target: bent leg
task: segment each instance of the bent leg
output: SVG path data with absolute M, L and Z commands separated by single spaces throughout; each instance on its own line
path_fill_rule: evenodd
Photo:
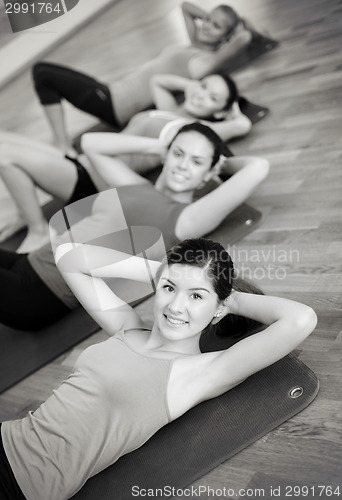
M 95 170 L 105 182 L 108 187 L 117 187 L 131 185 L 145 184 L 149 181 L 138 173 L 131 169 L 122 159 L 92 152 L 86 152 L 87 156 Z
M 74 165 L 70 160 L 65 158 L 59 150 L 29 139 L 16 135 L 11 135 L 11 139 L 7 140 L 6 136 L 0 135 L 0 165 L 1 171 L 9 170 L 10 166 L 14 166 L 27 174 L 35 184 L 48 193 L 66 202 L 70 197 L 77 181 L 77 174 Z
M 37 63 L 33 68 L 33 76 L 35 88 L 41 103 L 44 107 L 46 114 L 54 135 L 56 143 L 64 153 L 68 153 L 71 145 L 66 130 L 63 111 L 61 105 L 61 98 L 65 99 L 74 106 L 79 109 L 111 124 L 117 126 L 117 121 L 114 114 L 112 102 L 108 87 L 89 76 L 66 67 L 49 63 Z
M 28 227 L 28 235 L 18 250 L 21 253 L 28 253 L 49 241 L 49 228 L 39 203 L 35 186 L 39 186 L 48 193 L 66 202 L 71 196 L 77 181 L 77 173 L 73 163 L 63 157 L 59 151 L 53 149 L 49 150 L 25 139 L 21 142 L 20 138 L 16 141 L 3 143 L 0 148 L 0 175 L 18 207 L 21 217 L 19 221 L 15 221 L 4 228 L 0 235 L 1 240 L 7 239 L 19 229 L 23 219 Z

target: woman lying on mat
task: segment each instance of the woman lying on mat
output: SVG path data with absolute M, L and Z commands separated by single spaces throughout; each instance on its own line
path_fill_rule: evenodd
M 111 184 L 118 189 L 104 191 L 98 194 L 92 208 L 92 214 L 72 227 L 76 232 L 74 238 L 76 242 L 86 242 L 96 237 L 94 232 L 100 236 L 112 232 L 122 212 L 122 227 L 143 225 L 157 227 L 163 235 L 166 248 L 185 238 L 205 235 L 219 226 L 226 216 L 246 200 L 268 173 L 268 162 L 260 158 L 250 157 L 230 157 L 219 163 L 222 148 L 228 154 L 227 148 L 211 129 L 200 123 L 193 123 L 183 127 L 175 137 L 167 150 L 161 141 L 154 139 L 111 134 L 111 142 L 108 146 L 106 136 L 103 146 L 100 133 L 96 151 L 92 143 L 93 133 L 84 138 L 93 161 L 101 164 L 102 171 L 108 166 Z M 27 256 L 0 250 L 0 281 L 4 291 L 0 305 L 0 322 L 21 330 L 37 330 L 56 321 L 79 305 L 61 277 L 54 263 L 52 249 L 50 243 Z M 165 158 L 162 172 L 154 185 L 118 160 L 103 156 L 101 147 L 112 147 L 116 142 L 116 152 L 147 153 L 159 154 Z M 223 172 L 229 171 L 234 174 L 212 192 L 193 202 L 194 191 L 219 172 L 218 164 Z M 83 174 L 77 183 L 75 192 L 80 193 L 92 190 L 88 179 Z M 59 236 L 53 241 L 54 245 L 70 241 L 70 234 L 68 230 L 64 235 Z M 120 201 L 119 208 L 115 201 L 118 196 Z
M 33 77 L 37 94 L 44 109 L 53 132 L 55 143 L 65 154 L 74 154 L 66 130 L 61 102 L 62 97 L 76 107 L 120 129 L 124 126 L 132 116 L 153 104 L 149 84 L 151 76 L 157 74 L 170 74 L 199 79 L 207 75 L 224 70 L 228 71 L 229 59 L 236 55 L 247 46 L 252 37 L 251 31 L 239 17 L 232 8 L 225 5 L 218 6 L 209 13 L 186 1 L 183 5 L 184 18 L 191 44 L 187 47 L 168 47 L 158 56 L 121 80 L 105 84 L 79 72 L 60 65 L 42 62 L 35 65 L 33 69 Z
M 0 241 L 4 241 L 21 228 L 28 225 L 28 235 L 17 251 L 21 253 L 29 253 L 49 241 L 48 224 L 39 203 L 35 186 L 39 186 L 48 193 L 68 204 L 77 199 L 94 193 L 95 188 L 89 180 L 89 187 L 84 191 L 74 192 L 80 175 L 88 177 L 87 173 L 82 166 L 73 159 L 63 156 L 60 150 L 15 134 L 4 133 L 0 134 L 0 175 L 17 205 L 19 212 L 16 220 L 10 222 L 0 231 Z M 210 75 L 199 82 L 171 76 L 166 77 L 167 86 L 184 92 L 184 102 L 178 105 L 165 84 L 160 84 L 160 76 L 153 84 L 153 91 L 158 110 L 143 112 L 132 118 L 125 130 L 129 134 L 153 137 L 158 137 L 165 124 L 181 116 L 184 122 L 202 119 L 225 140 L 249 132 L 250 122 L 247 117 L 240 112 L 236 102 L 237 94 L 236 86 L 230 78 L 219 75 Z M 144 162 L 140 157 L 131 157 L 130 167 L 141 173 L 160 165 L 159 157 L 145 155 Z M 98 189 L 102 190 L 108 187 L 92 172 L 92 176 Z M 165 109 L 167 113 L 160 110 Z
M 223 141 L 228 141 L 233 138 L 244 136 L 251 130 L 252 124 L 248 117 L 241 112 L 238 102 L 239 98 L 238 90 L 234 81 L 226 75 L 213 74 L 198 80 L 193 80 L 173 75 L 156 75 L 151 78 L 150 84 L 153 101 L 157 109 L 140 112 L 132 118 L 125 130 L 128 134 L 137 121 L 146 123 L 146 132 L 140 135 L 158 137 L 162 126 L 166 123 L 181 117 L 190 122 L 196 119 L 209 126 L 220 136 Z M 158 119 L 161 121 L 158 126 Z
M 2 424 L 4 483 L 11 496 L 4 498 L 26 498 L 30 500 L 60 500 L 72 497 L 88 479 L 114 463 L 122 456 L 140 447 L 163 426 L 176 419 L 201 402 L 215 397 L 235 387 L 256 372 L 279 360 L 295 348 L 311 333 L 316 324 L 316 315 L 310 307 L 287 299 L 238 292 L 232 289 L 234 267 L 229 255 L 220 244 L 204 239 L 189 239 L 173 247 L 162 263 L 91 245 L 64 245 L 57 249 L 56 257 L 58 268 L 79 300 L 96 321 L 111 337 L 106 341 L 89 347 L 81 354 L 71 375 L 35 412 L 20 420 L 6 422 Z M 223 324 L 230 313 L 249 317 L 267 326 L 264 330 L 240 341 L 227 350 L 201 353 L 199 343 L 201 335 L 209 329 L 213 335 L 218 324 Z M 101 278 L 133 279 L 149 282 L 154 278 L 155 292 L 152 329 L 148 327 L 134 310 L 113 293 Z

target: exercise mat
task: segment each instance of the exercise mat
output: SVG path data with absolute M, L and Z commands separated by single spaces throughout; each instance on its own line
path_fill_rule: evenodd
M 260 56 L 269 52 L 275 48 L 279 45 L 278 41 L 273 39 L 254 30 L 253 29 L 251 42 L 243 49 L 234 56 L 228 60 L 225 70 L 226 73 L 230 74 L 239 69 L 255 61 Z
M 154 498 L 166 498 L 172 496 L 169 491 L 185 488 L 222 463 L 302 410 L 313 401 L 318 391 L 318 380 L 314 373 L 302 362 L 291 354 L 281 360 L 251 377 L 235 388 L 218 397 L 200 404 L 175 421 L 165 426 L 140 448 L 121 458 L 113 465 L 90 479 L 78 493 L 71 498 L 75 500 L 92 500 L 97 497 L 103 500 L 111 500 L 115 498 L 122 500 L 130 499 L 151 489 Z
M 16 330 L 0 324 L 0 393 L 6 390 L 48 363 L 52 361 L 67 350 L 70 349 L 92 334 L 96 332 L 99 328 L 95 322 L 85 311 L 81 306 L 55 323 L 36 332 Z
M 255 104 L 248 100 L 244 97 L 239 97 L 238 101 L 241 112 L 247 116 L 250 120 L 253 125 L 268 115 L 270 111 L 269 108 Z

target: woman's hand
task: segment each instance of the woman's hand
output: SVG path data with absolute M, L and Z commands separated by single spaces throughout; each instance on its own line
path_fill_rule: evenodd
M 230 61 L 238 55 L 250 42 L 252 38 L 252 34 L 250 30 L 239 24 L 235 29 L 231 37 L 227 41 L 223 41 L 214 52 L 204 52 L 193 56 L 189 61 L 188 68 L 191 78 L 196 79 L 200 79 L 212 73 L 226 71 L 229 66 Z
M 196 43 L 196 35 L 197 31 L 196 20 L 203 20 L 207 16 L 207 12 L 203 9 L 192 3 L 187 1 L 182 3 L 182 11 L 184 20 L 189 37 L 192 44 Z
M 229 314 L 233 314 L 237 315 L 238 313 L 238 304 L 237 300 L 239 293 L 233 289 L 232 290 L 229 296 L 224 300 L 224 304 L 229 310 Z
M 180 107 L 174 95 L 175 92 L 183 92 L 188 85 L 189 81 L 188 79 L 177 75 L 162 74 L 152 75 L 150 82 L 150 88 L 153 101 L 157 109 L 164 111 L 175 111 Z

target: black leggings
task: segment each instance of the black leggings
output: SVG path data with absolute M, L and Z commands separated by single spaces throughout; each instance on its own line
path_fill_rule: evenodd
M 62 97 L 77 108 L 90 114 L 114 126 L 119 127 L 114 113 L 112 101 L 109 89 L 105 84 L 101 83 L 89 76 L 60 65 L 50 63 L 40 62 L 33 66 L 33 78 L 36 91 L 42 105 L 49 105 L 59 103 Z
M 3 445 L 1 434 L 1 422 L 0 425 L 0 500 L 26 500 L 16 480 L 10 465 L 7 458 Z
M 58 299 L 39 277 L 30 264 L 26 255 L 19 254 L 9 251 L 0 248 L 0 284 L 1 288 L 0 311 L 0 322 L 15 329 L 36 331 L 53 323 L 67 314 L 70 310 L 62 301 Z

